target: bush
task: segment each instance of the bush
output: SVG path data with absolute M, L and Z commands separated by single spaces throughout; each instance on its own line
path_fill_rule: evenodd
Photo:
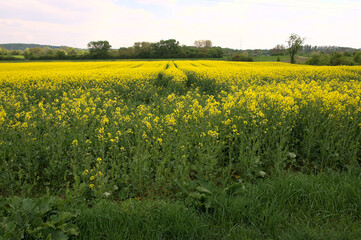
M 329 55 L 327 55 L 323 53 L 314 53 L 306 62 L 306 64 L 311 65 L 316 65 L 320 66 L 325 65 L 330 65 L 330 59 Z
M 340 53 L 339 52 L 335 52 L 331 54 L 330 63 L 332 66 L 345 65 L 354 65 L 354 63 L 350 60 Z
M 249 54 L 248 55 L 244 54 L 238 54 L 234 56 L 230 59 L 233 61 L 241 61 L 250 62 L 254 61 L 253 57 Z

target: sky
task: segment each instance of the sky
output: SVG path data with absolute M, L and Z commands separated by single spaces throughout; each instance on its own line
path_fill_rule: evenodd
M 155 42 L 172 38 L 178 40 L 181 45 L 193 45 L 195 40 L 211 40 L 214 46 L 227 47 L 237 49 L 269 49 L 274 47 L 278 44 L 286 44 L 288 37 L 293 33 L 305 38 L 305 44 L 324 46 L 339 46 L 361 48 L 361 0 L 192 0 L 135 0 L 131 1 L 121 0 L 0 0 L 0 43 L 30 43 L 69 46 L 85 49 L 89 41 L 107 40 L 115 48 L 132 46 L 134 42 L 146 41 Z

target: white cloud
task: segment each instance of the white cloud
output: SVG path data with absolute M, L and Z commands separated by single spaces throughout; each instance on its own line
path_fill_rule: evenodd
M 361 34 L 355 28 L 361 21 L 361 15 L 357 13 L 361 10 L 361 3 L 356 1 L 334 1 L 330 2 L 310 0 L 268 0 L 238 0 L 228 1 L 222 0 L 202 1 L 192 4 L 174 0 L 138 0 L 138 6 L 121 4 L 121 0 L 17 0 L 10 1 L 0 1 L 0 31 L 7 34 L 0 34 L 0 43 L 11 42 L 26 42 L 61 45 L 69 45 L 77 47 L 85 47 L 88 42 L 94 40 L 107 40 L 116 48 L 123 46 L 130 46 L 137 41 L 158 41 L 162 39 L 176 38 L 181 44 L 192 45 L 195 40 L 202 39 L 211 39 L 214 45 L 236 48 L 271 48 L 277 44 L 285 43 L 290 33 L 296 33 L 307 38 L 306 44 L 350 46 L 360 48 Z
M 164 6 L 172 6 L 176 5 L 178 1 L 176 0 L 137 0 L 138 3 L 145 4 L 159 5 Z

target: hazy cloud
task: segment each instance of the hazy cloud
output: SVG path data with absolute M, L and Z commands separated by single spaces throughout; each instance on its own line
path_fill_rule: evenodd
M 137 41 L 158 41 L 162 39 L 175 38 L 183 44 L 190 45 L 197 39 L 211 39 L 214 45 L 236 48 L 271 48 L 278 44 L 285 43 L 290 33 L 296 33 L 307 38 L 306 44 L 347 46 L 361 48 L 361 34 L 356 28 L 361 22 L 361 2 L 355 1 L 287 0 L 199 0 L 195 5 L 189 0 L 180 1 L 174 0 L 140 0 L 134 1 L 112 0 L 13 0 L 11 1 L 0 1 L 0 43 L 13 42 L 20 42 L 75 46 L 85 48 L 88 42 L 94 40 L 108 40 L 113 47 L 130 46 Z

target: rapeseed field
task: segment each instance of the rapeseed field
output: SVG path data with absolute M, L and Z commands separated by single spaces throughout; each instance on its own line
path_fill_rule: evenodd
M 316 67 L 275 63 L 241 63 L 217 61 L 125 61 L 121 62 L 60 62 L 38 63 L 5 63 L 0 65 L 0 188 L 4 195 L 16 192 L 47 191 L 53 193 L 66 189 L 82 189 L 96 195 L 111 193 L 121 198 L 180 192 L 189 179 L 201 179 L 218 183 L 252 179 L 286 170 L 306 172 L 317 172 L 329 169 L 341 170 L 359 164 L 361 156 L 361 80 L 361 67 Z
M 360 171 L 361 153 L 361 67 L 319 67 L 273 63 L 247 63 L 216 61 L 121 61 L 117 62 L 50 62 L 0 63 L 0 239 L 127 239 L 360 239 L 361 199 Z

